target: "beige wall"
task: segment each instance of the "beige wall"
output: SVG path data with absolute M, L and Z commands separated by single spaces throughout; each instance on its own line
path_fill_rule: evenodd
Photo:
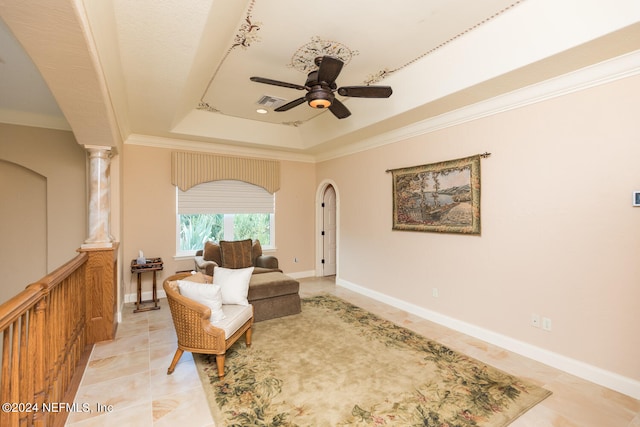
M 638 252 L 640 208 L 631 208 L 631 192 L 640 189 L 640 176 L 636 162 L 640 155 L 640 126 L 637 121 L 640 76 L 622 80 L 356 154 L 317 164 L 282 161 L 282 189 L 276 193 L 276 252 L 282 267 L 288 274 L 306 274 L 314 272 L 316 208 L 315 197 L 319 184 L 329 181 L 335 183 L 339 201 L 338 282 L 388 297 L 489 332 L 640 381 L 640 334 L 636 333 L 640 320 L 640 297 Z M 162 256 L 166 265 L 158 281 L 178 270 L 193 268 L 192 260 L 175 260 L 175 189 L 170 183 L 171 149 L 126 145 L 116 159 L 117 191 L 114 195 L 116 234 L 121 243 L 121 266 L 124 294 L 136 292 L 128 266 L 141 248 L 147 256 Z M 47 178 L 47 266 L 52 270 L 72 258 L 86 237 L 86 153 L 69 132 L 0 124 L 0 159 L 17 164 Z M 384 170 L 463 157 L 487 151 L 493 154 L 482 162 L 482 236 L 470 236 L 391 231 L 391 176 Z M 552 319 L 551 333 L 530 326 L 531 312 Z M 15 250 L 28 252 L 32 242 L 27 242 Z M 439 299 L 432 296 L 433 287 L 439 288 Z M 2 270 L 12 269 L 2 258 Z M 150 290 L 149 278 L 145 278 L 145 292 Z
M 176 252 L 176 189 L 171 183 L 171 149 L 131 145 L 125 145 L 122 160 L 123 175 L 122 204 L 122 246 L 123 283 L 125 295 L 136 294 L 136 277 L 132 276 L 128 267 L 141 249 L 147 257 L 162 257 L 165 269 L 158 275 L 158 286 L 167 277 L 180 270 L 193 269 L 193 259 L 174 259 Z M 289 274 L 313 270 L 314 228 L 315 166 L 309 163 L 281 161 L 281 188 L 276 194 L 276 250 L 268 253 L 278 257 L 282 270 Z M 143 292 L 151 291 L 151 275 L 146 273 L 143 277 Z M 298 263 L 293 262 L 297 256 Z
M 317 165 L 317 184 L 328 178 L 335 181 L 340 200 L 339 223 L 339 282 L 393 298 L 539 348 L 640 381 L 640 261 L 640 208 L 631 207 L 632 191 L 640 189 L 640 120 L 640 77 L 633 77 L 435 132 Z M 489 151 L 492 155 L 481 163 L 482 192 L 481 196 L 482 236 L 474 236 L 392 231 L 391 175 L 384 170 L 464 157 Z M 551 333 L 529 326 L 532 312 L 553 320 Z M 432 296 L 433 287 L 439 288 L 439 299 Z
M 2 243 L 0 247 L 0 261 L 3 267 L 3 279 L 0 288 L 0 303 L 7 301 L 25 288 L 26 284 L 34 282 L 47 274 L 47 182 L 45 177 L 31 170 L 10 162 L 0 160 L 0 192 L 2 203 L 0 203 L 0 234 Z
M 24 182 L 15 182 L 14 190 L 19 189 L 25 202 L 17 218 L 0 217 L 0 234 L 3 250 L 9 247 L 13 253 L 29 258 L 36 258 L 35 262 L 38 272 L 37 277 L 22 264 L 16 265 L 10 258 L 0 257 L 0 270 L 11 271 L 14 288 L 21 290 L 28 284 L 42 277 L 41 257 L 43 252 L 34 246 L 45 246 L 46 272 L 51 272 L 77 255 L 76 251 L 86 238 L 86 154 L 84 148 L 78 145 L 71 132 L 4 124 L 0 124 L 0 159 L 5 161 L 5 165 L 12 164 L 18 165 L 33 174 L 43 177 L 46 190 L 45 199 L 41 206 L 46 206 L 46 212 L 37 212 L 32 209 L 34 200 L 28 200 L 38 196 L 23 187 Z M 39 237 L 21 233 L 33 224 L 41 221 L 43 213 L 46 219 L 45 232 L 40 227 Z

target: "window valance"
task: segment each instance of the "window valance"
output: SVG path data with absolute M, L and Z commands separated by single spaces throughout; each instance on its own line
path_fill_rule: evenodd
M 280 188 L 280 162 L 273 160 L 246 158 L 187 152 L 172 152 L 172 184 L 185 191 L 196 185 L 207 182 L 221 180 L 237 180 L 247 182 L 261 187 L 273 194 Z

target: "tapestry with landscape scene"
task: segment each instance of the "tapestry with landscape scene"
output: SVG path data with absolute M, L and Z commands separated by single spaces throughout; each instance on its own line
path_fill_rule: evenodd
M 399 230 L 453 233 L 480 234 L 480 154 L 470 157 L 430 164 L 391 170 L 393 178 L 393 230 Z

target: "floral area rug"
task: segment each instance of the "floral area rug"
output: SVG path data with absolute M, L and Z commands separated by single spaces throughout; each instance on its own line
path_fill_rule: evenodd
M 252 346 L 247 349 L 242 338 L 227 352 L 225 380 L 218 380 L 214 356 L 194 355 L 217 427 L 282 426 L 435 426 L 442 427 L 505 426 L 551 394 L 547 390 L 459 353 L 333 296 L 323 295 L 303 300 L 302 314 L 255 323 Z

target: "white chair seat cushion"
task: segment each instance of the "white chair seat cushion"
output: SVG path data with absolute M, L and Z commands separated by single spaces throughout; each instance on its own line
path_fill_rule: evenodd
M 225 339 L 227 339 L 233 335 L 238 329 L 252 317 L 253 313 L 253 309 L 251 305 L 246 305 L 248 306 L 231 304 L 229 305 L 222 305 L 222 310 L 225 316 L 222 320 L 211 321 L 211 324 L 216 327 L 224 330 L 225 334 Z

